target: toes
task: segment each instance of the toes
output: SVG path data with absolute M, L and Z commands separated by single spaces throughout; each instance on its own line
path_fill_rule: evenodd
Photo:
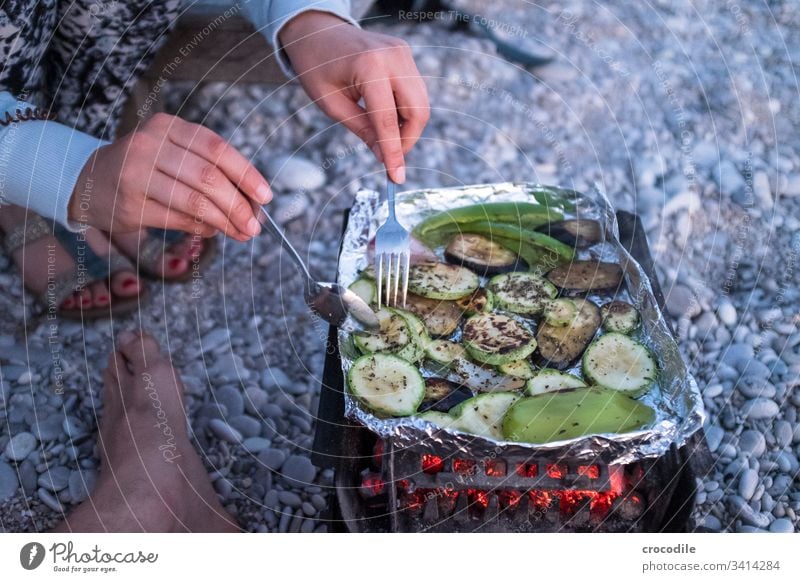
M 189 266 L 189 261 L 182 256 L 174 254 L 171 252 L 165 252 L 163 260 L 163 274 L 166 276 L 176 276 L 184 274 L 187 270 Z
M 118 347 L 120 352 L 132 365 L 137 370 L 141 370 L 148 366 L 158 362 L 162 359 L 159 345 L 153 337 L 146 333 L 138 332 L 124 331 L 119 334 L 118 339 Z
M 91 292 L 89 288 L 85 288 L 76 294 L 76 300 L 81 309 L 86 309 L 92 306 L 92 297 Z
M 66 298 L 62 303 L 61 307 L 66 310 L 71 310 L 75 309 L 76 305 L 76 300 L 77 294 L 71 296 Z
M 90 288 L 93 306 L 98 307 L 104 307 L 109 305 L 110 299 L 109 291 L 106 283 L 98 281 L 92 284 Z
M 123 271 L 125 272 L 115 273 L 111 279 L 111 289 L 114 294 L 121 297 L 132 297 L 140 293 L 141 289 L 141 284 L 136 274 L 130 271 Z

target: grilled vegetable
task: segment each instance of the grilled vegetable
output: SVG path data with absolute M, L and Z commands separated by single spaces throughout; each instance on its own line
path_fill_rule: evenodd
M 528 189 L 528 193 L 532 195 L 537 202 L 546 208 L 551 209 L 556 209 L 568 211 L 574 211 L 576 208 L 575 200 L 579 197 L 577 192 L 570 190 L 553 186 L 538 185 Z
M 429 410 L 418 415 L 419 418 L 429 422 L 439 427 L 446 428 L 456 428 L 456 418 L 446 413 L 432 410 Z
M 471 295 L 461 298 L 455 301 L 456 305 L 460 308 L 463 313 L 468 316 L 483 312 L 490 312 L 494 307 L 495 303 L 494 294 L 486 288 L 480 288 Z
M 494 295 L 498 306 L 503 309 L 516 313 L 527 315 L 533 315 L 541 313 L 548 301 L 556 296 L 558 290 L 549 282 L 533 273 L 515 272 L 493 277 L 488 283 L 488 287 Z
M 426 346 L 426 357 L 436 363 L 445 366 L 449 366 L 457 359 L 465 357 L 466 349 L 460 344 L 446 340 L 433 340 Z
M 362 277 L 353 282 L 348 288 L 355 293 L 369 305 L 377 299 L 377 292 L 375 282 L 366 278 Z
M 620 288 L 622 281 L 622 269 L 618 264 L 591 260 L 579 260 L 556 267 L 547 273 L 547 278 L 560 289 L 571 293 L 602 292 L 614 292 Z
M 453 372 L 449 375 L 450 379 L 478 392 L 505 392 L 518 390 L 524 387 L 525 383 L 524 379 L 501 374 L 493 368 L 482 366 L 465 359 L 457 359 L 453 364 Z
M 574 249 L 545 234 L 517 226 L 518 225 L 496 222 L 473 222 L 462 226 L 461 232 L 479 234 L 486 236 L 517 253 L 531 266 L 538 263 L 544 257 L 548 257 L 556 264 L 574 259 Z M 528 260 L 528 251 L 533 251 L 536 255 L 537 260 L 532 262 Z
M 605 304 L 601 308 L 601 314 L 603 321 L 603 327 L 606 331 L 630 334 L 638 328 L 640 321 L 640 317 L 639 313 L 633 305 L 623 301 L 613 301 Z
M 582 379 L 570 374 L 564 373 L 554 369 L 542 369 L 530 378 L 526 384 L 525 393 L 530 396 L 567 389 L 587 387 L 585 383 Z
M 431 299 L 450 300 L 458 299 L 472 294 L 481 285 L 477 275 L 471 271 L 463 267 L 441 263 L 424 263 L 416 265 L 412 265 L 409 271 L 408 289 L 414 293 Z
M 583 373 L 586 378 L 599 386 L 637 396 L 647 391 L 653 383 L 657 374 L 657 364 L 649 350 L 640 343 L 623 334 L 611 332 L 600 336 L 586 349 L 583 359 Z
M 517 378 L 528 379 L 533 377 L 535 373 L 530 363 L 526 360 L 516 360 L 497 366 L 498 371 L 506 375 L 517 377 Z
M 427 298 L 422 296 L 409 293 L 404 308 L 421 319 L 430 335 L 437 336 L 449 336 L 457 329 L 462 313 L 461 309 L 454 302 Z
M 499 392 L 501 393 L 482 394 L 463 402 L 450 411 L 450 415 L 456 417 L 456 428 L 461 431 L 498 440 L 503 440 L 502 422 L 507 411 L 519 397 L 515 394 Z
M 521 323 L 505 315 L 495 313 L 485 314 L 474 315 L 466 321 L 463 328 L 463 342 L 468 353 L 476 360 L 483 363 L 496 366 L 516 360 L 524 359 L 536 349 L 536 342 L 532 334 Z
M 573 300 L 566 298 L 559 298 L 547 302 L 543 313 L 545 320 L 548 324 L 555 326 L 565 326 L 570 324 L 574 319 L 577 313 L 577 306 Z
M 481 276 L 491 275 L 516 270 L 524 270 L 528 267 L 512 252 L 490 239 L 478 234 L 457 234 L 445 249 L 445 257 L 452 263 L 466 267 Z
M 545 367 L 553 367 L 559 369 L 565 369 L 573 362 L 578 359 L 595 334 L 601 323 L 600 311 L 595 304 L 588 300 L 582 299 L 574 299 L 577 310 L 577 314 L 569 326 L 555 326 L 545 322 L 539 325 L 536 336 L 538 347 L 536 354 L 536 361 Z
M 385 308 L 376 313 L 380 323 L 380 328 L 377 333 L 357 332 L 353 334 L 353 340 L 356 346 L 362 354 L 381 353 L 393 354 L 410 362 L 418 362 L 424 354 L 424 347 L 421 343 L 422 339 L 419 333 L 413 330 L 409 320 L 396 310 Z
M 564 243 L 576 248 L 581 249 L 587 248 L 602 241 L 603 240 L 602 231 L 600 225 L 597 221 L 588 219 L 571 219 L 547 224 L 536 229 Z
M 427 378 L 425 381 L 426 390 L 424 399 L 418 410 L 422 411 L 433 410 L 441 412 L 446 412 L 473 396 L 472 392 L 464 386 L 460 386 L 449 381 L 443 378 Z
M 518 442 L 541 443 L 569 439 L 591 434 L 623 433 L 639 429 L 653 421 L 655 416 L 653 409 L 621 393 L 594 387 L 562 391 L 530 397 L 522 398 L 511 406 L 503 420 L 502 431 L 505 439 Z
M 370 354 L 358 358 L 353 364 L 347 375 L 348 386 L 353 395 L 374 411 L 393 416 L 408 416 L 415 412 L 425 396 L 425 383 L 418 369 L 412 364 L 394 355 L 382 354 Z

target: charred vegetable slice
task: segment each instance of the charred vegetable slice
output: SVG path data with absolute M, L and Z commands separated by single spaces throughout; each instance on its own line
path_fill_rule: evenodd
M 551 325 L 556 326 L 565 326 L 570 324 L 574 319 L 577 314 L 577 306 L 573 300 L 566 298 L 560 298 L 549 301 L 545 306 L 543 314 L 546 322 Z
M 495 303 L 494 294 L 486 288 L 480 288 L 472 294 L 466 297 L 456 300 L 455 303 L 463 313 L 469 316 L 478 313 L 491 311 L 494 307 Z
M 515 313 L 527 315 L 533 315 L 541 313 L 548 301 L 557 295 L 557 289 L 548 281 L 532 273 L 516 272 L 494 276 L 488 283 L 488 287 L 494 295 L 499 307 Z
M 433 340 L 426 346 L 426 357 L 436 363 L 445 366 L 449 366 L 456 360 L 465 356 L 465 348 L 460 344 L 446 340 Z
M 405 309 L 417 316 L 423 321 L 428 332 L 434 336 L 450 336 L 457 328 L 461 317 L 462 311 L 454 302 L 435 299 L 431 299 L 410 293 L 407 298 Z
M 421 336 L 413 330 L 409 320 L 396 310 L 385 308 L 376 313 L 380 323 L 380 328 L 377 333 L 359 332 L 353 334 L 354 343 L 361 353 L 365 354 L 378 353 L 385 353 L 394 354 L 410 362 L 418 362 L 424 353 L 424 346 L 420 344 Z
M 655 414 L 653 409 L 622 393 L 595 387 L 561 391 L 520 399 L 509 408 L 502 425 L 503 435 L 508 440 L 520 442 L 539 443 L 570 439 L 591 434 L 624 433 L 639 429 L 653 422 Z
M 599 386 L 637 396 L 647 391 L 655 380 L 657 373 L 656 361 L 648 349 L 640 343 L 623 334 L 617 333 L 608 333 L 599 337 L 587 348 L 583 358 L 583 373 L 586 378 Z
M 373 303 L 377 298 L 377 294 L 375 282 L 364 277 L 362 277 L 353 282 L 348 288 L 355 293 L 369 305 Z
M 519 397 L 513 393 L 496 393 L 479 395 L 463 402 L 449 413 L 456 418 L 456 428 L 464 432 L 498 440 L 503 440 L 503 433 L 502 426 L 504 417 L 509 409 Z
M 456 428 L 456 418 L 446 413 L 433 410 L 429 410 L 418 415 L 418 417 L 435 425 L 442 428 Z
M 460 386 L 443 378 L 427 378 L 425 381 L 426 391 L 424 399 L 419 409 L 422 411 L 433 410 L 441 412 L 447 412 L 462 402 L 473 397 L 472 392 L 464 386 Z
M 533 377 L 535 373 L 533 368 L 527 360 L 517 360 L 502 364 L 497 367 L 498 371 L 506 375 L 513 376 L 518 378 L 529 379 Z
M 463 341 L 468 353 L 476 360 L 483 363 L 496 366 L 516 360 L 524 359 L 536 349 L 536 341 L 531 332 L 526 329 L 521 323 L 510 317 L 495 313 L 476 315 L 468 319 L 463 328 Z
M 445 257 L 452 263 L 463 266 L 482 276 L 492 275 L 520 269 L 525 270 L 527 266 L 512 252 L 491 239 L 478 234 L 458 234 L 451 241 L 445 250 Z
M 617 332 L 626 334 L 630 334 L 638 328 L 640 321 L 640 315 L 636 308 L 632 305 L 623 301 L 613 301 L 601 306 L 601 312 L 604 329 L 610 332 Z
M 553 369 L 542 369 L 530 378 L 526 385 L 525 393 L 530 396 L 567 389 L 586 387 L 585 381 L 575 376 Z
M 525 379 L 504 375 L 493 368 L 482 366 L 465 359 L 457 359 L 453 365 L 453 371 L 448 378 L 478 392 L 505 392 L 518 390 L 524 387 Z
M 471 271 L 463 267 L 441 263 L 423 263 L 412 266 L 409 271 L 409 279 L 408 286 L 409 290 L 418 295 L 432 299 L 449 300 L 455 300 L 472 294 L 481 285 L 478 276 Z
M 556 222 L 541 226 L 537 230 L 573 247 L 581 249 L 587 248 L 602 241 L 603 237 L 600 225 L 597 221 L 589 219 L 573 219 Z
M 396 356 L 385 354 L 370 354 L 357 359 L 349 370 L 347 378 L 349 388 L 353 395 L 374 411 L 393 416 L 408 416 L 415 412 L 425 396 L 425 383 L 418 369 L 412 364 Z
M 555 326 L 545 322 L 539 325 L 536 336 L 538 345 L 537 354 L 537 362 L 543 365 L 560 369 L 564 369 L 579 358 L 595 334 L 601 323 L 600 311 L 595 304 L 588 300 L 582 299 L 574 299 L 577 310 L 576 316 L 568 326 Z
M 597 292 L 613 292 L 620 288 L 622 281 L 622 269 L 618 264 L 591 260 L 579 260 L 556 267 L 547 273 L 547 279 L 564 291 L 576 293 Z

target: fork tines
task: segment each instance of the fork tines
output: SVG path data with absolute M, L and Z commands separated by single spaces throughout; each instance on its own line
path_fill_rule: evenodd
M 393 306 L 398 306 L 398 296 L 401 292 L 400 302 L 404 307 L 406 303 L 410 262 L 410 256 L 408 252 L 398 252 L 396 253 L 384 253 L 376 256 L 376 274 L 378 301 L 379 309 L 382 305 Z

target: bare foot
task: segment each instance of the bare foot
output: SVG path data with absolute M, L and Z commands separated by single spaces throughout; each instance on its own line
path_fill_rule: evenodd
M 45 290 L 51 277 L 57 277 L 74 269 L 75 262 L 71 255 L 63 249 L 53 236 L 45 236 L 15 251 L 12 257 L 21 272 L 25 285 L 29 290 L 38 295 Z M 132 271 L 121 271 L 113 274 L 111 278 L 111 291 L 105 281 L 94 282 L 65 299 L 60 308 L 67 310 L 74 310 L 108 306 L 114 296 L 126 298 L 137 296 L 141 289 L 141 284 L 136 273 Z M 19 206 L 4 206 L 0 212 L 0 227 L 5 233 L 18 225 L 29 223 L 33 214 Z M 86 241 L 90 248 L 100 257 L 108 256 L 113 247 L 105 236 L 97 229 L 89 228 L 86 232 Z
M 167 245 L 160 261 L 153 267 L 156 274 L 168 280 L 185 274 L 191 267 L 192 261 L 199 257 L 204 247 L 204 239 L 198 235 L 191 235 L 187 233 L 179 242 Z M 114 233 L 111 237 L 115 245 L 136 265 L 136 258 L 139 254 L 139 249 L 144 239 L 148 236 L 155 236 L 143 230 L 137 232 L 120 234 Z
M 118 351 L 111 354 L 104 376 L 103 416 L 100 424 L 98 446 L 101 456 L 101 468 L 96 487 L 90 498 L 72 511 L 54 531 L 90 532 L 183 532 L 240 531 L 234 520 L 222 507 L 198 455 L 189 441 L 183 404 L 183 386 L 176 371 L 160 352 L 158 345 L 151 336 L 124 332 L 118 338 Z

